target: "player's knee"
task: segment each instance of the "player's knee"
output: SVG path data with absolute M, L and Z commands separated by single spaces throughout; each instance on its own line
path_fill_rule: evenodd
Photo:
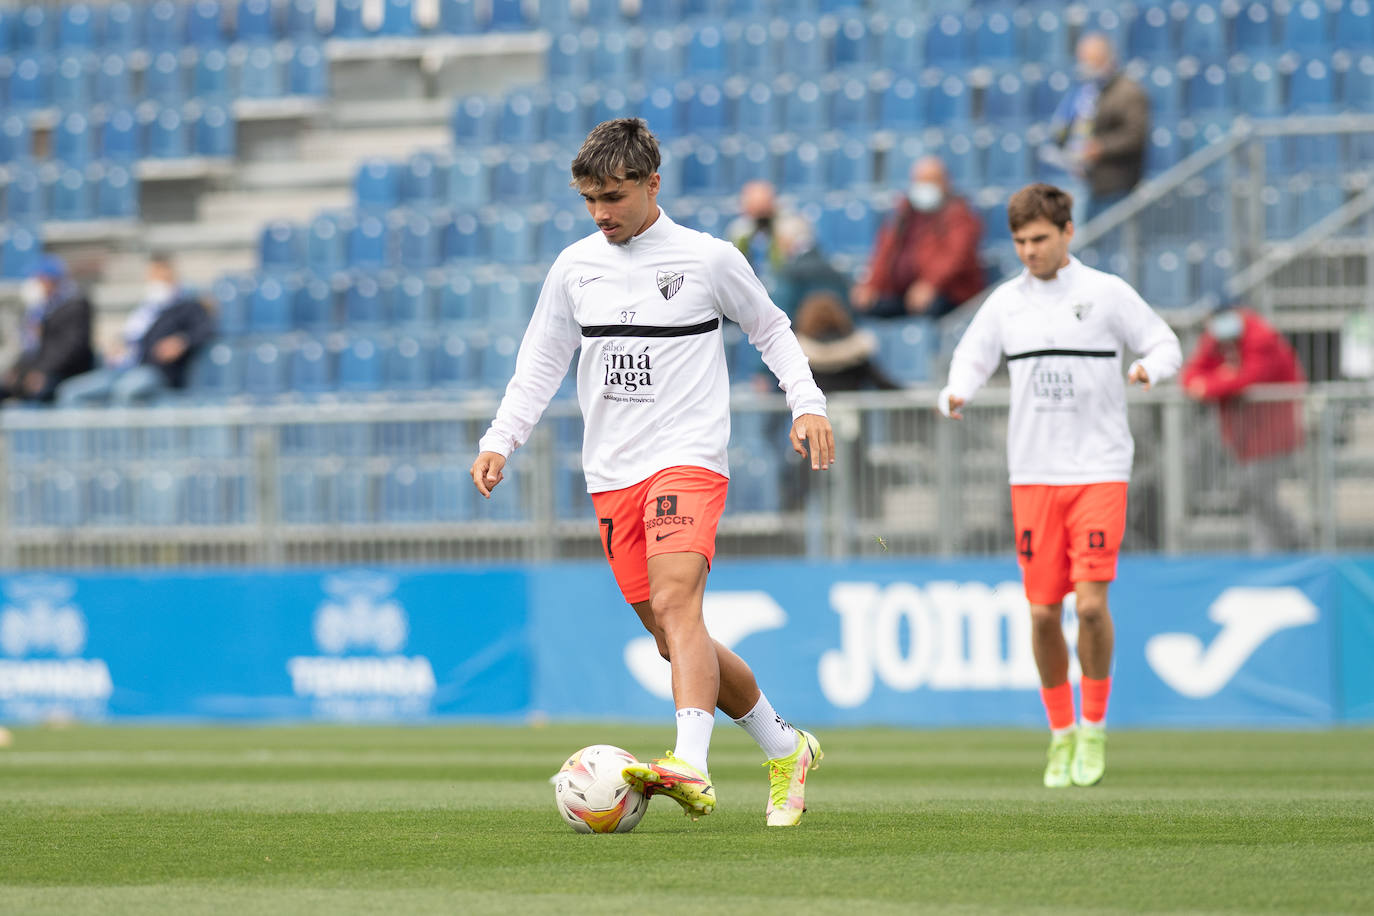
M 690 589 L 671 586 L 656 591 L 651 597 L 651 607 L 654 617 L 663 632 L 673 631 L 691 625 L 700 620 L 700 608 L 694 600 Z
M 1080 624 L 1091 626 L 1099 624 L 1106 620 L 1109 613 L 1105 598 L 1095 598 L 1079 598 L 1076 604 L 1075 611 Z
M 1032 625 L 1039 629 L 1058 628 L 1062 622 L 1062 604 L 1045 605 L 1037 604 L 1031 604 L 1030 609 L 1031 613 Z

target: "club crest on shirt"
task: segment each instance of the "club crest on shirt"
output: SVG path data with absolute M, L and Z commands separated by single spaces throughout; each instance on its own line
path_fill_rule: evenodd
M 1085 319 L 1091 311 L 1092 307 L 1091 303 L 1084 302 L 1072 305 L 1071 309 L 1076 318 L 1081 321 Z
M 683 273 L 679 271 L 668 271 L 660 270 L 657 274 L 657 285 L 665 300 L 670 299 L 680 290 L 685 278 Z

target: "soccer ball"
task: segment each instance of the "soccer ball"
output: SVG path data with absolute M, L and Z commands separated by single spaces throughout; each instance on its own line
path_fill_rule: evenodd
M 608 745 L 592 745 L 575 752 L 551 780 L 555 788 L 555 800 L 559 812 L 574 830 L 581 833 L 629 832 L 639 823 L 648 806 L 648 798 L 624 780 L 622 773 L 625 766 L 637 762 L 635 757 L 623 749 Z

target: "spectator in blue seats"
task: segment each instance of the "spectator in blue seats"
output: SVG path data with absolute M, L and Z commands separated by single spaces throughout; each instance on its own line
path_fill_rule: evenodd
M 800 305 L 794 324 L 794 332 L 810 364 L 813 376 L 825 391 L 894 390 L 901 387 L 891 380 L 873 361 L 879 347 L 876 336 L 870 330 L 856 328 L 851 315 L 840 295 L 827 289 L 808 294 Z
M 881 318 L 913 315 L 938 318 L 979 293 L 986 286 L 978 249 L 984 229 L 980 218 L 965 199 L 952 192 L 947 168 L 941 158 L 929 155 L 913 163 L 908 187 L 895 206 L 892 214 L 878 231 L 866 276 L 850 290 L 850 302 L 856 311 Z
M 34 402 L 50 402 L 58 384 L 73 376 L 90 370 L 95 363 L 91 344 L 91 307 L 87 297 L 67 271 L 65 263 L 59 258 L 49 255 L 41 258 L 21 290 L 25 310 L 21 332 L 21 354 L 0 380 L 0 400 L 16 399 Z
M 726 236 L 746 258 L 766 287 L 771 290 L 775 272 L 785 258 L 777 239 L 778 226 L 783 220 L 801 218 L 779 207 L 775 186 L 767 180 L 753 180 L 744 184 L 740 191 L 739 204 L 740 213 L 727 227 Z
M 1078 82 L 1061 102 L 1051 122 L 1051 136 L 1055 146 L 1046 152 L 1048 158 L 1061 160 L 1066 169 L 1085 185 L 1086 194 L 1076 196 L 1085 201 L 1083 212 L 1076 221 L 1086 223 L 1127 196 L 1142 179 L 1150 130 L 1150 106 L 1148 94 L 1137 82 L 1118 69 L 1115 52 L 1109 38 L 1099 32 L 1083 35 L 1076 48 Z
M 801 303 L 811 294 L 822 291 L 832 292 L 844 299 L 851 284 L 850 278 L 835 267 L 818 245 L 815 232 L 809 222 L 798 215 L 785 215 L 775 227 L 775 244 L 781 260 L 775 270 L 774 287 L 771 291 L 773 300 L 794 322 L 798 317 Z
M 185 388 L 190 363 L 196 352 L 215 335 L 214 320 L 199 298 L 180 287 L 169 255 L 154 252 L 149 262 L 143 299 L 126 319 L 119 344 L 104 356 L 105 366 L 67 380 L 57 388 L 57 402 L 64 406 L 81 406 L 104 403 L 126 406 L 147 401 L 165 390 Z

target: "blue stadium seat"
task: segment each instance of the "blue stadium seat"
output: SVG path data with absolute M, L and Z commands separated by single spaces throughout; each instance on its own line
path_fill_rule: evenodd
M 1298 190 L 1296 194 L 1296 232 L 1303 232 L 1341 207 L 1345 202 L 1345 196 L 1339 182 L 1339 177 L 1332 176 L 1328 178 L 1314 181 L 1307 186 Z
M 849 137 L 828 151 L 826 158 L 826 174 L 828 188 L 854 191 L 873 185 L 874 175 L 874 165 L 872 151 L 866 143 L 855 137 Z
M 223 25 L 223 10 L 218 0 L 196 0 L 187 7 L 187 38 L 190 45 L 203 49 L 222 46 L 226 40 Z M 240 10 L 240 23 L 242 14 Z
M 921 27 L 914 17 L 900 16 L 890 19 L 881 16 L 873 21 L 873 29 L 877 43 L 877 65 L 901 73 L 916 73 L 923 65 L 923 44 L 921 40 Z
M 250 333 L 266 333 L 287 331 L 291 328 L 292 320 L 291 312 L 294 293 L 280 278 L 267 276 L 261 279 L 248 304 L 247 326 L 246 330 Z
M 98 216 L 103 219 L 133 219 L 139 216 L 138 184 L 130 169 L 122 165 L 110 163 L 106 165 L 96 191 L 96 207 Z
M 54 20 L 50 17 L 48 8 L 37 4 L 31 4 L 22 7 L 13 23 L 12 42 L 14 50 L 23 53 L 30 53 L 50 51 L 53 47 L 54 31 Z
M 493 175 L 493 199 L 506 203 L 533 203 L 538 199 L 539 181 L 534 169 L 533 160 L 523 153 L 515 153 L 504 157 L 496 164 Z
M 622 12 L 620 0 L 587 0 L 584 22 L 594 26 L 613 26 L 622 23 Z
M 984 180 L 989 184 L 1011 190 L 1017 190 L 1031 181 L 1031 167 L 1032 151 L 1018 132 L 1006 132 L 996 139 L 988 149 Z
M 1168 7 L 1160 2 L 1141 6 L 1136 15 L 1129 23 L 1126 47 L 1128 57 L 1161 62 L 1167 61 L 1176 53 L 1173 35 L 1173 24 Z
M 1033 120 L 1037 122 L 1048 122 L 1053 118 L 1058 106 L 1065 95 L 1073 87 L 1073 81 L 1068 72 L 1063 70 L 1052 70 L 1031 87 L 1031 107 Z
M 627 117 L 633 114 L 631 101 L 626 93 L 617 88 L 609 88 L 597 93 L 592 93 L 587 97 L 592 100 L 591 111 L 592 115 L 591 122 L 595 124 L 610 120 Z
M 125 58 L 119 54 L 109 54 L 100 59 L 95 82 L 95 97 L 98 102 L 122 106 L 131 104 L 135 101 L 132 74 Z
M 449 34 L 461 35 L 474 34 L 480 30 L 476 12 L 477 0 L 440 0 L 440 26 L 442 31 Z
M 634 76 L 630 45 L 626 32 L 619 30 L 611 30 L 599 33 L 599 40 L 587 50 L 590 66 L 589 78 L 609 84 L 622 84 L 628 81 Z M 597 36 L 597 32 L 591 30 L 590 35 Z
M 16 59 L 9 79 L 8 94 L 8 108 L 21 111 L 47 107 L 51 100 L 51 69 L 46 58 L 33 55 L 26 55 Z
M 721 28 L 714 23 L 705 23 L 694 29 L 691 33 L 686 45 L 684 66 L 687 74 L 697 78 L 718 78 L 728 74 L 729 68 L 726 43 Z
M 448 170 L 446 185 L 448 205 L 460 211 L 471 211 L 486 204 L 489 198 L 487 170 L 483 162 L 477 155 L 460 153 L 454 159 Z
M 169 159 L 187 157 L 190 153 L 189 133 L 182 113 L 175 107 L 166 107 L 158 111 L 150 124 L 147 131 L 148 141 L 147 155 L 152 158 Z
M 470 95 L 460 99 L 455 108 L 452 122 L 455 144 L 466 147 L 479 147 L 494 143 L 499 112 L 488 98 L 478 95 Z
M 465 339 L 460 334 L 450 333 L 441 337 L 434 351 L 431 380 L 434 385 L 447 388 L 468 389 L 475 387 L 476 366 L 469 347 Z
M 422 339 L 413 335 L 404 335 L 397 338 L 385 355 L 384 381 L 387 389 L 409 391 L 422 390 L 430 386 L 431 378 L 429 358 L 431 353 Z
M 640 0 L 638 22 L 645 24 L 676 23 L 682 19 L 681 0 Z
M 385 323 L 385 304 L 382 297 L 381 286 L 377 279 L 366 273 L 353 278 L 353 282 L 344 290 L 344 322 L 347 327 L 379 327 Z
M 1072 55 L 1068 28 L 1062 7 L 1055 5 L 1046 5 L 1032 9 L 1030 22 L 1025 30 L 1024 47 L 1025 59 L 1052 67 L 1060 67 L 1069 63 Z
M 684 128 L 687 133 L 702 136 L 717 136 L 726 132 L 730 129 L 728 113 L 724 95 L 720 87 L 712 82 L 693 86 L 685 101 L 684 112 Z
M 379 503 L 379 520 L 384 523 L 415 523 L 432 521 L 434 517 L 434 499 L 432 487 L 432 476 L 407 463 L 402 463 L 390 469 L 382 478 Z
M 1234 104 L 1237 109 L 1250 115 L 1259 117 L 1278 116 L 1282 111 L 1279 74 L 1273 66 L 1263 61 L 1232 70 L 1230 82 L 1235 94 Z
M 337 374 L 339 390 L 347 392 L 368 392 L 382 389 L 383 370 L 381 349 L 375 339 L 369 336 L 355 336 L 348 340 L 338 354 L 338 365 Z
M 85 520 L 88 525 L 112 527 L 129 525 L 132 520 L 132 488 L 128 479 L 113 467 L 107 467 L 88 481 L 88 509 Z
M 914 76 L 898 75 L 881 88 L 878 99 L 877 129 L 905 132 L 913 131 L 925 125 L 922 89 Z
M 883 186 L 893 188 L 903 188 L 907 186 L 912 165 L 927 151 L 920 138 L 912 136 L 901 137 L 898 143 L 888 150 L 884 158 L 880 182 Z
M 1026 14 L 1018 12 L 1015 17 L 1011 10 L 994 6 L 971 16 L 976 24 L 973 30 L 973 59 L 981 65 L 996 64 L 1008 64 L 1021 60 L 1023 55 L 1021 33 L 1025 28 L 1018 29 L 1016 20 L 1026 18 Z
M 192 93 L 196 98 L 222 100 L 230 95 L 229 77 L 230 73 L 228 55 L 225 50 L 218 48 L 210 48 L 202 51 L 198 56 L 193 70 L 192 81 Z
M 541 126 L 544 113 L 539 109 L 535 96 L 528 92 L 510 92 L 506 97 L 502 109 L 497 138 L 501 144 L 527 147 L 542 141 Z
M 64 115 L 53 130 L 51 139 L 53 157 L 59 162 L 83 169 L 94 157 L 94 135 L 88 116 L 82 111 L 71 111 Z
M 536 256 L 542 261 L 552 261 L 563 249 L 588 233 L 584 232 L 579 224 L 581 215 L 569 210 L 558 210 L 539 225 L 537 233 Z
M 1315 58 L 1305 62 L 1291 74 L 1289 85 L 1288 112 L 1295 114 L 1326 114 L 1334 110 L 1336 101 L 1332 74 L 1330 66 L 1321 60 Z
M 288 375 L 287 356 L 276 343 L 268 340 L 245 345 L 243 359 L 243 392 L 253 397 L 265 399 L 277 397 L 285 391 Z
M 1269 3 L 1253 2 L 1245 6 L 1234 19 L 1232 28 L 1233 34 L 1232 50 L 1238 53 L 1260 58 L 1266 58 L 1275 50 L 1277 38 L 1273 15 Z
M 818 78 L 827 72 L 829 65 L 824 38 L 814 21 L 807 18 L 800 18 L 791 23 L 779 50 L 779 65 L 783 72 L 793 74 L 802 79 Z
M 533 259 L 533 233 L 529 222 L 521 213 L 514 211 L 507 211 L 487 225 L 488 237 L 488 256 L 494 263 L 518 265 L 527 263 Z
M 320 34 L 317 24 L 317 0 L 287 0 L 286 7 L 285 32 L 287 38 L 298 44 L 313 44 L 319 40 Z
M 400 229 L 399 250 L 399 265 L 412 270 L 421 270 L 438 266 L 440 262 L 441 240 L 441 231 L 429 217 L 420 213 L 408 213 Z
M 33 145 L 32 135 L 27 118 L 19 114 L 9 113 L 0 118 L 0 163 L 9 163 L 17 161 L 27 161 L 32 157 Z
M 542 135 L 545 140 L 567 144 L 580 143 L 585 133 L 581 104 L 576 94 L 566 89 L 555 91 L 542 111 Z M 651 127 L 656 119 L 651 119 Z
M 521 0 L 491 0 L 489 28 L 493 31 L 521 31 L 531 28 L 532 23 L 527 20 Z
M 1146 174 L 1152 176 L 1158 174 L 1177 164 L 1183 158 L 1182 145 L 1176 132 L 1167 127 L 1159 126 L 1151 130 L 1146 151 Z
M 346 254 L 348 267 L 378 267 L 388 263 L 388 249 L 389 235 L 387 225 L 381 217 L 369 214 L 360 214 L 356 223 L 348 234 Z
M 334 374 L 332 355 L 322 342 L 314 338 L 305 338 L 293 350 L 291 354 L 289 376 L 291 390 L 302 393 L 313 394 L 325 393 L 334 389 L 336 384 Z
M 443 244 L 444 261 L 469 261 L 481 257 L 481 230 L 476 216 L 471 213 L 460 213 L 455 215 L 453 221 L 445 226 Z
M 726 506 L 728 511 L 734 513 L 775 513 L 781 510 L 781 493 L 780 482 L 784 468 L 771 450 L 732 449 L 729 455 L 730 477 Z
M 681 136 L 686 131 L 685 98 L 691 94 L 690 85 L 684 82 L 677 84 L 656 83 L 648 85 L 641 107 L 641 114 L 649 124 L 651 129 L 662 140 L 671 140 Z M 551 134 L 550 139 L 568 141 L 567 136 L 558 137 Z
M 224 104 L 210 104 L 203 109 L 196 120 L 194 132 L 196 153 L 201 156 L 224 158 L 235 156 L 236 146 L 236 123 L 233 118 L 231 109 Z
M 683 162 L 681 189 L 684 194 L 690 196 L 717 196 L 726 194 L 729 190 L 721 158 L 715 146 L 707 144 L 701 144 L 692 149 Z
M 1374 51 L 1374 8 L 1368 0 L 1344 0 L 1335 14 L 1335 44 L 1339 47 L 1358 52 Z
M 734 114 L 731 122 L 755 136 L 767 136 L 780 128 L 777 101 L 770 83 L 757 81 L 744 86 L 734 100 Z
M 1221 61 L 1226 56 L 1226 25 L 1222 14 L 1214 4 L 1205 2 L 1193 5 L 1181 25 L 1179 44 L 1183 54 L 1195 57 L 1205 62 Z
M 810 141 L 804 141 L 787 147 L 782 157 L 781 188 L 788 192 L 823 190 L 825 176 L 823 159 L 818 145 Z
M 744 144 L 735 152 L 729 172 L 733 178 L 734 185 L 742 185 L 747 182 L 757 180 L 773 182 L 775 179 L 773 158 L 767 146 L 761 141 L 751 140 Z
M 385 159 L 373 157 L 366 160 L 360 165 L 355 178 L 355 191 L 357 203 L 360 209 L 370 211 L 386 211 L 394 208 L 399 204 L 401 171 L 395 164 Z
M 307 268 L 325 276 L 343 268 L 346 262 L 346 240 L 353 226 L 352 218 L 342 214 L 324 212 L 317 215 L 307 227 L 305 245 L 305 261 Z
M 1142 266 L 1141 295 L 1152 306 L 1160 308 L 1182 307 L 1188 305 L 1188 263 L 1182 251 L 1172 246 L 1160 246 L 1149 250 Z
M 1303 55 L 1328 56 L 1333 49 L 1326 7 L 1317 0 L 1294 0 L 1280 16 L 1279 20 L 1283 47 Z
M 59 50 L 93 50 L 96 46 L 96 17 L 92 7 L 87 3 L 79 2 L 63 7 L 58 26 L 56 46 Z
M 938 348 L 938 326 L 928 319 L 916 318 L 890 319 L 872 326 L 879 339 L 878 364 L 894 381 L 907 386 L 929 382 L 932 377 L 932 364 Z
M 155 0 L 144 9 L 143 37 L 147 47 L 156 51 L 178 49 L 185 44 L 184 8 L 171 0 Z
M 135 482 L 134 516 L 138 524 L 150 526 L 170 526 L 184 521 L 184 478 L 176 472 L 161 467 L 140 473 Z
M 1353 61 L 1343 75 L 1341 101 L 1346 110 L 1364 113 L 1374 113 L 1374 55 L 1365 54 Z
M 944 149 L 939 152 L 947 167 L 951 183 L 956 187 L 964 188 L 979 187 L 983 182 L 983 150 L 978 147 L 986 143 L 988 139 L 985 135 L 959 132 L 947 136 Z M 981 141 L 977 146 L 975 139 Z
M 50 95 L 51 103 L 61 109 L 86 109 L 92 104 L 92 79 L 95 67 L 95 56 L 88 53 L 65 54 L 57 60 L 52 77 Z
M 872 48 L 873 39 L 866 20 L 856 15 L 849 15 L 839 21 L 831 45 L 831 59 L 835 68 L 859 70 L 871 68 L 876 56 Z
M 103 158 L 118 162 L 129 163 L 142 157 L 143 151 L 140 126 L 134 112 L 126 108 L 116 108 L 108 113 L 101 131 L 101 154 Z
M 764 20 L 742 22 L 737 37 L 733 43 L 733 62 L 730 72 L 756 78 L 767 78 L 775 72 L 775 66 L 772 41 L 768 22 Z
M 260 238 L 260 264 L 265 270 L 292 271 L 299 269 L 303 261 L 303 241 L 302 234 L 296 225 L 286 220 L 273 220 L 263 228 Z
M 963 70 L 970 62 L 970 37 L 961 14 L 951 9 L 937 15 L 927 28 L 924 39 L 924 60 L 927 65 L 957 72 Z
M 1150 98 L 1151 115 L 1153 119 L 1164 121 L 1174 120 L 1179 116 L 1181 105 L 1179 81 L 1173 69 L 1165 65 L 1152 68 L 1142 84 Z
M 413 154 L 401 168 L 399 179 L 399 199 L 404 204 L 421 208 L 427 208 L 442 204 L 445 199 L 447 174 L 453 161 L 446 154 L 425 151 Z
M 225 474 L 215 470 L 201 470 L 188 476 L 185 481 L 186 522 L 191 525 L 222 526 L 242 523 L 246 517 L 248 497 L 247 479 L 245 475 Z
M 849 199 L 842 202 L 829 204 L 823 209 L 819 225 L 819 240 L 821 249 L 828 254 L 845 255 L 862 255 L 868 252 L 879 224 L 877 216 L 870 205 L 862 199 Z
M 551 37 L 550 45 L 546 55 L 546 64 L 548 75 L 551 81 L 563 85 L 579 85 L 587 79 L 590 70 L 588 56 L 576 31 L 555 32 Z
M 163 50 L 153 55 L 144 73 L 143 95 L 165 105 L 178 104 L 186 97 L 185 79 L 179 56 L 175 51 Z
M 479 337 L 474 341 L 478 363 L 478 373 L 477 382 L 480 387 L 497 391 L 504 390 L 514 372 L 515 360 L 519 344 L 518 338 L 506 333 Z
M 410 37 L 416 35 L 418 30 L 414 18 L 414 10 L 411 0 L 385 0 L 383 18 L 379 34 L 390 37 Z
M 360 468 L 349 465 L 331 475 L 326 482 L 326 504 L 332 521 L 336 524 L 349 525 L 373 524 L 376 520 L 375 476 Z
M 325 330 L 333 328 L 335 324 L 335 287 L 323 277 L 309 273 L 301 282 L 295 292 L 292 314 L 292 323 L 294 327 L 310 330 Z
M 804 80 L 779 96 L 782 107 L 782 124 L 787 131 L 806 137 L 813 137 L 826 129 L 828 120 L 824 97 L 819 83 L 812 80 Z
M 972 118 L 972 94 L 966 82 L 957 76 L 950 75 L 940 78 L 937 72 L 927 84 L 923 85 L 926 118 L 929 124 L 936 126 L 958 126 L 967 124 Z
M 23 225 L 8 225 L 0 224 L 0 276 L 12 279 L 22 279 L 28 277 L 41 252 L 41 245 L 36 235 Z
M 262 99 L 273 99 L 284 95 L 284 83 L 283 62 L 279 57 L 275 47 L 270 45 L 258 45 L 248 48 L 242 62 L 239 85 L 239 94 L 245 98 Z
M 76 168 L 64 168 L 56 175 L 51 192 L 51 217 L 56 220 L 71 221 L 89 220 L 95 216 L 92 189 L 83 171 Z
M 433 322 L 434 316 L 432 289 L 420 273 L 408 273 L 403 275 L 393 283 L 383 287 L 383 293 L 387 303 L 387 313 L 392 324 L 412 327 L 427 326 Z
M 135 6 L 126 0 L 116 0 L 106 7 L 104 21 L 104 48 L 110 52 L 124 52 L 131 51 L 142 46 L 142 23 Z
M 330 72 L 328 59 L 320 45 L 316 43 L 297 43 L 288 65 L 288 91 L 293 95 L 313 97 L 328 96 L 330 89 Z
M 364 0 L 337 0 L 334 4 L 333 29 L 332 33 L 334 37 L 342 39 L 359 39 L 367 36 L 368 31 L 364 24 L 364 17 L 363 12 Z
M 320 525 L 331 521 L 326 509 L 325 482 L 322 475 L 311 469 L 299 468 L 283 470 L 278 477 L 278 517 L 281 522 L 288 525 Z
M 1000 75 L 990 82 L 984 91 L 982 115 L 983 120 L 1005 128 L 1011 125 L 1025 125 L 1032 120 L 1031 90 L 1029 85 L 1015 73 L 1009 72 Z
M 1187 78 L 1184 87 L 1185 102 L 1184 109 L 1189 116 L 1216 116 L 1230 110 L 1229 94 L 1226 68 L 1216 64 L 1209 64 L 1199 68 L 1194 74 Z
M 26 167 L 12 172 L 4 194 L 5 218 L 13 222 L 35 223 L 47 218 L 47 207 L 45 190 L 37 169 Z
M 864 80 L 853 78 L 843 81 L 830 98 L 828 123 L 831 129 L 849 133 L 867 133 L 873 129 L 873 109 L 867 84 Z

